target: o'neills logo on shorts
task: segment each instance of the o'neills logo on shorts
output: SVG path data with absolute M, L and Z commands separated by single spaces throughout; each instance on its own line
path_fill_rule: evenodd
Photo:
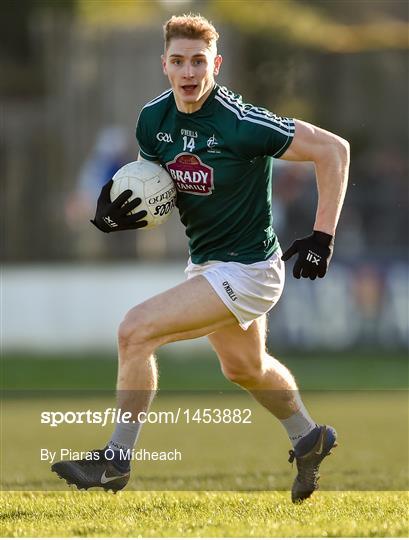
M 213 190 L 213 168 L 203 163 L 196 155 L 185 153 L 177 155 L 173 161 L 166 164 L 166 168 L 174 181 L 179 192 L 187 192 L 196 195 L 210 195 Z
M 222 284 L 228 295 L 232 300 L 232 301 L 236 301 L 237 300 L 237 296 L 235 294 L 228 281 L 224 281 Z

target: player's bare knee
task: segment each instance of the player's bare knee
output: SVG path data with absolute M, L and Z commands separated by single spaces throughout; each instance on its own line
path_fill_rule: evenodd
M 154 339 L 155 331 L 155 326 L 151 318 L 143 307 L 137 306 L 129 311 L 119 326 L 118 331 L 118 340 L 119 348 L 123 350 L 132 347 L 154 349 L 156 344 Z
M 245 362 L 241 361 L 235 361 L 231 358 L 229 362 L 221 361 L 221 368 L 224 375 L 230 381 L 245 387 L 256 384 L 262 376 L 263 370 L 262 363 L 259 359 L 249 360 Z

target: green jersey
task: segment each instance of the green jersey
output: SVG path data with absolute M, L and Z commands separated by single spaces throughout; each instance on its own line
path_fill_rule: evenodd
M 289 146 L 294 135 L 294 121 L 289 118 L 279 117 L 266 109 L 243 103 L 241 97 L 216 84 L 210 95 L 199 110 L 190 114 L 178 111 L 172 90 L 166 91 L 143 107 L 138 120 L 136 134 L 142 157 L 148 160 L 159 161 L 167 170 L 173 179 L 177 189 L 177 206 L 188 237 L 191 261 L 198 264 L 211 260 L 232 261 L 249 264 L 269 258 L 279 246 L 272 224 L 273 220 L 271 207 L 272 185 L 272 158 L 281 156 Z

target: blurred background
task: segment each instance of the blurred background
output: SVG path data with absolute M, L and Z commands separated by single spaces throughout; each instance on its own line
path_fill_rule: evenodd
M 312 417 L 336 426 L 342 446 L 329 467 L 324 489 L 407 490 L 408 464 L 408 265 L 408 0 L 203 0 L 199 1 L 131 0 L 1 0 L 0 5 L 0 73 L 1 132 L 0 139 L 2 249 L 1 288 L 1 440 L 16 442 L 1 447 L 8 474 L 2 478 L 2 489 L 62 489 L 46 463 L 39 462 L 40 448 L 90 449 L 103 442 L 110 435 L 95 425 L 62 426 L 55 431 L 39 423 L 40 411 L 100 410 L 113 405 L 116 374 L 116 329 L 128 308 L 184 280 L 188 244 L 176 212 L 167 224 L 154 230 L 105 235 L 90 225 L 100 188 L 122 164 L 136 159 L 135 123 L 142 106 L 169 86 L 161 71 L 162 25 L 171 15 L 197 11 L 212 20 L 220 33 L 219 50 L 225 58 L 218 81 L 243 95 L 245 101 L 316 124 L 350 140 L 352 152 L 350 183 L 335 243 L 335 252 L 327 277 L 320 281 L 294 280 L 288 267 L 286 287 L 278 305 L 269 316 L 268 346 L 293 371 Z M 143 430 L 139 445 L 148 449 L 181 448 L 184 461 L 177 466 L 141 463 L 130 489 L 287 489 L 293 472 L 285 464 L 288 442 L 284 432 L 265 410 L 255 404 L 250 432 L 225 425 L 152 425 Z M 205 339 L 170 345 L 159 350 L 160 392 L 152 407 L 158 410 L 252 407 L 250 396 L 222 377 L 217 359 Z M 312 165 L 274 161 L 274 225 L 284 249 L 298 236 L 309 235 L 314 221 L 316 194 Z
M 261 1 L 193 0 L 189 1 L 87 0 L 3 0 L 0 8 L 1 130 L 0 153 L 2 184 L 2 346 L 6 356 L 10 354 L 77 353 L 93 350 L 114 351 L 117 325 L 128 308 L 182 280 L 188 244 L 176 213 L 166 225 L 153 231 L 103 235 L 89 223 L 100 188 L 122 164 L 137 158 L 138 149 L 134 135 L 136 120 L 142 106 L 169 86 L 161 71 L 162 25 L 171 15 L 192 11 L 208 17 L 220 32 L 219 51 L 225 58 L 218 82 L 243 95 L 244 101 L 263 106 L 279 114 L 300 118 L 341 135 L 351 142 L 352 158 L 349 190 L 338 230 L 333 261 L 327 279 L 313 283 L 294 281 L 289 270 L 283 299 L 270 316 L 269 342 L 273 351 L 340 351 L 382 353 L 384 358 L 406 358 L 408 346 L 408 8 L 407 0 L 277 0 Z M 284 248 L 297 237 L 309 234 L 313 225 L 316 200 L 313 170 L 309 164 L 291 164 L 276 160 L 274 168 L 274 225 Z

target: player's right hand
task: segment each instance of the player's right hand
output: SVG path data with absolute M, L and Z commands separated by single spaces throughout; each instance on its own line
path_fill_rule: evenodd
M 97 202 L 96 214 L 94 219 L 90 221 L 100 230 L 106 233 L 124 230 L 137 229 L 145 227 L 148 223 L 142 219 L 147 215 L 147 211 L 141 211 L 134 214 L 127 215 L 141 204 L 141 198 L 136 198 L 128 203 L 127 200 L 132 194 L 132 190 L 127 190 L 120 194 L 112 203 L 110 197 L 110 192 L 113 181 L 112 179 L 103 186 Z

